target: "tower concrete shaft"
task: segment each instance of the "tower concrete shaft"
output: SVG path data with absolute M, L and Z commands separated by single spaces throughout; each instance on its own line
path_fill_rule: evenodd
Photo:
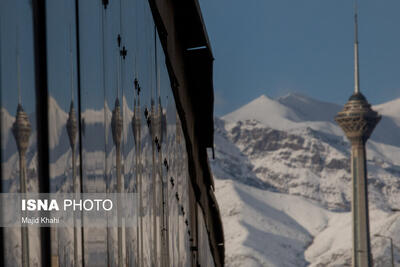
M 365 145 L 375 127 L 381 118 L 378 113 L 372 110 L 370 105 L 361 93 L 356 93 L 351 96 L 349 100 L 345 105 L 343 110 L 339 112 L 335 119 L 345 133 L 351 144 L 351 165 L 352 187 L 352 217 L 353 225 L 352 229 L 353 239 L 353 250 L 352 261 L 354 267 L 361 267 L 372 266 L 372 257 L 370 247 L 369 222 L 368 203 L 368 188 L 367 177 L 366 154 Z

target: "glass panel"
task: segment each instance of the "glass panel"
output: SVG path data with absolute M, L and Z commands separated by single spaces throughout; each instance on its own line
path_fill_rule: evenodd
M 76 43 L 75 6 L 73 1 L 65 0 L 61 1 L 46 1 L 47 31 L 47 49 L 48 83 L 49 148 L 50 164 L 50 189 L 52 193 L 80 193 L 79 161 L 78 118 L 78 108 L 76 99 L 78 94 L 77 80 Z M 51 227 L 51 234 L 52 246 L 51 250 L 52 262 L 53 266 L 81 266 L 81 230 L 79 226 L 79 218 L 75 218 L 74 223 L 78 227 Z
M 32 7 L 29 0 L 5 0 L 0 3 L 0 68 L 1 112 L 1 130 L 2 186 L 3 192 L 13 193 L 22 192 L 38 192 L 37 157 L 35 101 L 34 52 L 33 46 Z M 37 228 L 22 228 L 12 227 L 4 231 L 4 248 L 5 266 L 26 266 L 25 262 L 30 262 L 31 266 L 38 266 L 40 262 L 40 248 L 36 245 L 39 241 L 39 232 Z
M 102 55 L 106 53 L 107 46 L 102 40 L 106 38 L 103 34 L 103 20 L 105 20 L 105 11 L 100 1 L 79 1 L 79 23 L 80 75 L 81 118 L 82 152 L 82 180 L 83 192 L 107 192 L 108 188 L 108 170 L 111 168 L 107 164 L 105 151 L 109 151 L 109 142 L 111 113 L 105 101 L 105 94 L 108 83 L 107 69 L 108 59 Z M 111 252 L 112 240 L 111 236 L 113 232 L 111 228 L 102 228 L 86 227 L 83 234 L 84 258 L 86 266 L 110 266 L 115 257 Z
M 122 168 L 123 158 L 121 151 L 121 146 L 123 142 L 123 121 L 122 80 L 122 59 L 120 52 L 124 38 L 122 34 L 121 1 L 110 1 L 107 8 L 104 12 L 103 23 L 104 23 L 105 75 L 105 100 L 106 110 L 105 114 L 106 138 L 106 176 L 108 180 L 108 192 L 122 192 L 124 188 L 124 180 Z M 111 257 L 111 265 L 116 265 L 121 262 L 125 262 L 124 254 L 123 227 L 110 228 L 108 236 L 111 245 L 107 248 Z M 118 224 L 121 225 L 120 217 L 118 215 Z
M 137 24 L 140 29 L 138 33 L 138 39 L 136 57 L 137 55 L 137 66 L 138 80 L 142 89 L 141 92 L 141 109 L 147 116 L 142 117 L 142 146 L 140 158 L 143 166 L 140 178 L 142 182 L 143 226 L 141 233 L 143 234 L 143 243 L 142 258 L 143 265 L 138 266 L 154 266 L 158 258 L 156 253 L 157 249 L 158 233 L 156 217 L 156 188 L 155 184 L 156 174 L 156 161 L 154 152 L 154 144 L 152 137 L 151 129 L 155 106 L 154 96 L 155 92 L 154 43 L 154 24 L 152 20 L 152 16 L 147 1 L 142 0 L 138 2 L 137 15 Z
M 137 82 L 135 84 L 136 74 L 136 61 L 135 53 L 137 38 L 137 26 L 127 28 L 130 25 L 135 25 L 135 21 L 136 1 L 121 0 L 121 41 L 120 54 L 122 58 L 121 72 L 122 110 L 123 124 L 121 153 L 123 161 L 122 166 L 124 181 L 124 191 L 131 193 L 138 193 L 138 156 L 138 132 L 141 128 L 140 117 L 142 112 L 137 104 L 138 97 Z M 138 266 L 139 242 L 137 233 L 139 229 L 138 218 L 134 218 L 136 225 L 125 228 L 125 260 L 128 266 Z

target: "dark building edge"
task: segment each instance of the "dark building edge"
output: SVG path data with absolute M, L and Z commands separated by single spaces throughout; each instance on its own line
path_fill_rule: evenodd
M 32 1 L 33 19 L 34 53 L 35 87 L 36 111 L 37 133 L 38 166 L 39 188 L 39 193 L 45 193 L 50 192 L 49 157 L 48 140 L 49 140 L 48 123 L 48 106 L 47 61 L 46 24 L 46 11 L 45 0 Z M 40 227 L 41 266 L 44 267 L 51 266 L 50 246 L 51 242 L 50 233 L 50 227 Z
M 4 228 L 0 226 L 0 252 L 1 250 L 0 257 L 0 266 L 4 266 L 5 265 L 4 258 L 4 233 L 3 235 Z M 2 57 L 0 52 L 0 85 L 2 82 L 2 68 L 1 62 Z M 3 171 L 3 164 L 0 164 L 0 177 L 2 177 Z M 3 123 L 3 117 L 0 112 L 0 127 L 2 127 Z M 2 90 L 0 90 L 0 103 L 3 103 Z M 4 192 L 3 191 L 2 186 L 3 181 L 1 179 L 0 184 L 0 193 Z M 0 212 L 0 221 L 2 224 L 3 220 L 3 213 L 4 212 Z M 2 211 L 3 209 L 3 204 L 0 200 L 0 210 Z M 3 140 L 2 131 L 0 131 L 0 140 Z M 0 153 L 0 162 L 3 162 L 2 155 L 2 153 Z M 0 20 L 0 22 L 0 29 L 2 25 Z
M 190 180 L 190 194 L 192 205 L 196 206 L 193 197 L 200 206 L 203 214 L 209 238 L 210 249 L 216 266 L 224 266 L 224 242 L 223 227 L 218 205 L 214 193 L 214 184 L 207 156 L 207 148 L 213 148 L 214 144 L 213 136 L 214 132 L 213 107 L 214 103 L 213 84 L 213 56 L 198 2 L 197 0 L 149 0 L 153 16 L 166 57 L 166 63 L 170 78 L 178 113 L 181 120 L 187 148 Z M 191 214 L 192 241 L 191 246 L 198 247 L 196 223 L 197 215 Z M 191 208 L 192 212 L 198 209 Z

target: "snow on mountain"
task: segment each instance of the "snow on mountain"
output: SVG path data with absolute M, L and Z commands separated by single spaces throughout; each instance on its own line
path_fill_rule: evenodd
M 351 218 L 350 214 L 351 192 L 350 168 L 349 164 L 350 146 L 339 127 L 332 121 L 340 106 L 316 100 L 298 94 L 290 94 L 275 101 L 264 96 L 219 119 L 215 117 L 215 141 L 216 159 L 210 162 L 216 182 L 216 193 L 222 213 L 226 240 L 227 266 L 349 266 L 351 259 Z M 373 137 L 367 144 L 367 155 L 371 228 L 371 235 L 378 233 L 382 235 L 397 236 L 400 242 L 400 217 L 395 211 L 400 209 L 400 146 L 390 137 L 396 137 L 400 131 L 393 119 L 382 112 L 383 118 L 377 129 L 378 135 Z M 390 260 L 389 244 L 380 238 L 372 236 L 372 249 L 375 266 L 387 266 Z M 383 111 L 392 111 L 397 102 L 381 105 Z M 399 250 L 395 259 L 400 260 Z
M 62 135 L 63 130 L 65 127 L 68 117 L 68 113 L 62 109 L 54 98 L 50 96 L 48 101 L 49 109 L 48 115 L 49 119 L 49 143 L 50 149 L 51 149 L 55 148 L 58 143 L 59 145 L 61 135 Z
M 252 101 L 238 110 L 224 116 L 223 119 L 227 121 L 237 121 L 249 119 L 254 119 L 268 126 L 281 128 L 282 127 L 289 127 L 292 123 L 300 120 L 296 114 L 291 110 L 285 106 L 276 101 L 271 99 L 265 95 L 263 95 L 258 98 Z
M 310 262 L 310 266 L 350 266 L 351 262 L 352 239 L 351 232 L 352 223 L 351 218 L 351 213 L 332 213 L 328 223 L 325 228 L 316 235 L 313 241 L 307 249 L 305 253 L 305 258 Z M 390 252 L 390 245 L 388 241 L 378 235 L 393 237 L 394 244 L 399 243 L 400 223 L 399 216 L 390 212 L 386 212 L 379 209 L 370 209 L 370 226 L 371 250 L 374 262 L 374 266 L 390 266 L 391 257 Z M 400 257 L 399 253 L 394 253 L 394 263 L 400 263 Z
M 252 267 L 265 266 L 338 266 L 350 266 L 351 252 L 351 212 L 332 212 L 325 209 L 315 202 L 296 196 L 263 190 L 231 180 L 216 179 L 216 194 L 219 204 L 224 224 L 226 251 L 226 266 L 248 266 Z M 390 246 L 386 240 L 376 236 L 378 234 L 394 237 L 394 243 L 399 242 L 400 222 L 397 214 L 385 212 L 378 209 L 371 209 L 371 243 L 375 266 L 387 266 L 390 262 Z M 400 262 L 400 255 L 395 254 L 395 262 Z
M 133 111 L 130 109 L 125 97 L 124 95 L 123 97 L 122 105 L 123 111 L 123 125 L 127 125 L 129 127 L 124 127 L 123 130 L 123 140 L 127 140 L 128 138 L 128 134 L 131 133 L 132 130 L 131 123 L 133 115 Z
M 379 113 L 388 116 L 398 118 L 400 118 L 400 98 L 394 100 L 378 105 L 376 105 L 375 108 Z
M 301 195 L 310 199 L 317 200 L 330 209 L 344 210 L 349 209 L 349 204 L 351 199 L 350 188 L 349 144 L 340 137 L 330 135 L 308 128 L 302 130 L 290 131 L 276 130 L 265 126 L 254 120 L 240 121 L 234 124 L 230 123 L 225 125 L 223 121 L 216 120 L 216 151 L 221 154 L 215 165 L 215 172 L 220 178 L 233 177 L 243 182 L 280 192 Z M 396 179 L 399 166 L 396 156 L 393 160 L 389 159 L 393 154 L 400 153 L 400 148 L 371 142 L 369 146 L 368 160 L 370 180 L 376 182 L 371 191 L 371 198 L 377 197 L 381 198 L 380 191 L 392 186 Z M 393 208 L 390 203 L 395 202 L 389 194 L 385 202 L 378 202 L 388 208 Z M 380 155 L 385 155 L 385 148 L 391 153 L 385 157 Z M 398 188 L 393 191 L 400 192 Z
M 111 123 L 112 112 L 106 102 L 105 108 L 99 110 L 91 109 L 85 109 L 82 113 L 82 127 L 84 131 L 82 143 L 85 160 L 85 168 L 93 177 L 97 176 L 101 176 L 104 169 L 104 152 L 105 134 L 107 135 L 108 141 L 109 161 L 112 161 L 113 144 L 110 125 Z M 50 152 L 50 172 L 52 179 L 52 187 L 57 188 L 61 188 L 61 184 L 67 183 L 68 179 L 71 175 L 71 150 L 66 125 L 69 114 L 69 102 L 64 105 L 60 105 L 54 97 L 49 97 L 49 140 Z M 11 132 L 12 125 L 16 119 L 6 109 L 1 109 L 2 123 L 1 127 L 2 133 L 3 178 L 6 190 L 16 192 L 19 186 L 18 157 L 15 140 Z M 33 181 L 37 181 L 37 174 L 36 127 L 35 114 L 29 114 L 29 120 L 31 124 L 32 130 L 30 137 L 30 145 L 27 153 L 28 185 L 29 188 L 37 188 Z M 122 107 L 124 123 L 128 127 L 124 127 L 124 140 L 126 140 L 125 147 L 133 147 L 133 138 L 128 138 L 131 131 L 130 121 L 132 117 L 133 113 L 129 108 L 124 98 Z M 108 125 L 106 133 L 104 130 L 104 122 Z M 75 107 L 76 116 L 78 116 L 78 109 L 75 103 Z M 114 102 L 112 106 L 114 109 Z
M 329 212 L 299 197 L 265 191 L 228 180 L 216 180 L 216 190 L 224 223 L 225 243 L 227 245 L 226 266 L 305 266 L 307 262 L 303 252 L 312 241 L 312 233 L 318 232 L 327 222 L 329 218 Z M 314 220 L 307 220 L 307 216 L 313 216 Z
M 303 95 L 291 93 L 275 100 L 263 95 L 247 104 L 237 110 L 222 117 L 226 122 L 235 122 L 249 120 L 255 120 L 264 125 L 279 130 L 291 130 L 309 128 L 329 134 L 344 137 L 343 132 L 333 119 L 336 114 L 341 108 L 339 105 L 313 99 Z M 391 145 L 400 146 L 400 115 L 396 115 L 397 107 L 400 102 L 396 100 L 377 106 L 377 111 L 382 110 L 382 119 L 378 126 L 371 137 L 372 140 Z
M 343 135 L 339 127 L 329 120 L 330 121 L 322 121 L 315 120 L 315 115 L 310 116 L 311 113 L 306 108 L 300 108 L 302 101 L 306 100 L 306 97 L 301 100 L 297 96 L 297 100 L 291 95 L 288 97 L 281 98 L 280 101 L 271 99 L 264 95 L 263 95 L 248 104 L 233 112 L 222 117 L 226 122 L 233 122 L 249 120 L 255 120 L 266 126 L 279 130 L 288 130 L 308 127 L 331 134 L 338 135 Z M 329 113 L 324 113 L 324 110 L 317 110 L 322 114 L 321 117 L 328 117 Z M 301 109 L 303 112 L 297 112 Z M 308 113 L 310 118 L 306 117 Z M 315 105 L 317 101 L 313 101 Z M 323 105 L 322 101 L 319 105 Z
M 378 136 L 382 135 L 381 141 L 385 143 L 385 138 L 389 135 L 390 140 L 389 140 L 391 144 L 395 144 L 400 147 L 400 130 L 399 132 L 400 126 L 400 98 L 399 98 L 392 101 L 375 106 L 374 108 L 383 116 L 382 123 L 384 127 L 380 127 L 377 132 Z M 382 132 L 385 130 L 387 134 L 386 135 Z
M 1 121 L 2 125 L 1 126 L 2 144 L 5 144 L 8 139 L 10 134 L 12 134 L 10 130 L 15 120 L 16 119 L 12 116 L 10 114 L 4 107 L 2 109 L 1 107 L 1 112 L 0 117 L 1 115 Z
M 321 101 L 316 100 L 300 94 L 294 93 L 290 93 L 285 96 L 278 98 L 277 101 L 278 102 L 294 111 L 299 118 L 303 121 L 327 121 L 334 122 L 334 117 L 342 108 L 341 106 L 332 103 Z

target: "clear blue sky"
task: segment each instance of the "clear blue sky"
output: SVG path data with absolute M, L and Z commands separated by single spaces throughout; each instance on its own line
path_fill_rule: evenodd
M 277 98 L 289 92 L 297 92 L 320 99 L 341 104 L 345 104 L 353 89 L 353 57 L 354 23 L 353 10 L 354 2 L 350 0 L 199 0 L 215 57 L 214 68 L 215 108 L 216 115 L 222 115 L 237 108 L 262 94 Z M 359 0 L 359 25 L 361 90 L 372 104 L 382 103 L 400 97 L 400 0 Z

